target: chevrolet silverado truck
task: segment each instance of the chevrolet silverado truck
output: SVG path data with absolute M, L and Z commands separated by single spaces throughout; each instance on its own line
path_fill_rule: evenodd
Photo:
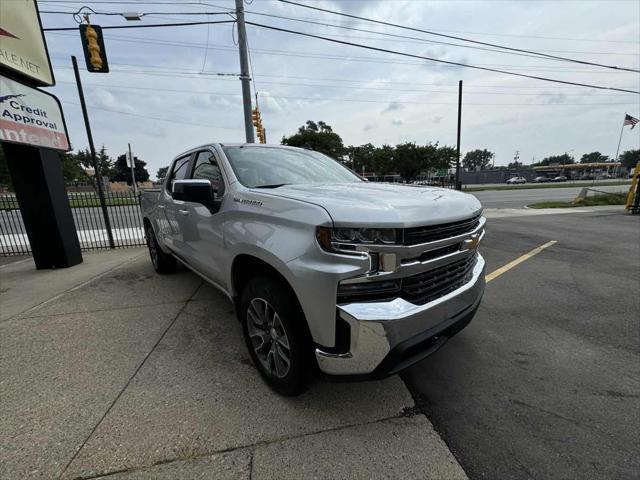
M 173 272 L 177 260 L 223 292 L 234 304 L 250 356 L 263 378 L 276 392 L 291 396 L 303 392 L 314 373 L 350 380 L 382 378 L 396 373 L 433 353 L 471 321 L 483 296 L 485 262 L 477 250 L 486 224 L 479 201 L 471 195 L 442 188 L 368 182 L 328 156 L 309 150 L 282 146 L 213 143 L 187 151 L 173 160 L 161 189 L 143 192 L 141 199 L 146 238 L 153 267 L 160 274 Z

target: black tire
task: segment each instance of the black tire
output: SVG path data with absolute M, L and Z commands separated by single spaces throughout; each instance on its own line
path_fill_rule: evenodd
M 268 385 L 277 392 L 286 396 L 297 396 L 307 389 L 312 371 L 312 344 L 304 315 L 294 295 L 282 281 L 269 275 L 259 274 L 250 280 L 242 291 L 238 313 L 242 326 L 246 344 L 254 364 Z M 271 318 L 271 324 L 263 325 L 256 320 L 265 304 L 267 304 L 265 318 Z M 288 367 L 284 360 L 286 356 L 289 360 Z M 289 348 L 285 348 L 283 341 L 284 339 Z M 285 364 L 286 371 L 281 368 Z
M 151 225 L 148 225 L 146 231 L 146 240 L 152 264 L 156 273 L 163 274 L 173 273 L 176 269 L 176 259 L 172 256 L 163 252 L 158 243 L 153 229 Z

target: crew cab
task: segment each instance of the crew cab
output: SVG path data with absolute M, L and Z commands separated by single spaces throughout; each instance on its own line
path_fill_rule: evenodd
M 141 199 L 147 243 L 154 269 L 161 274 L 173 272 L 177 260 L 226 294 L 234 305 L 252 361 L 268 384 L 283 395 L 295 395 L 304 391 L 314 373 L 351 380 L 382 378 L 396 373 L 433 353 L 471 321 L 483 296 L 485 263 L 477 248 L 484 235 L 485 220 L 479 200 L 470 195 L 443 188 L 368 182 L 328 156 L 310 150 L 281 146 L 215 143 L 197 147 L 174 158 L 161 189 L 143 192 Z

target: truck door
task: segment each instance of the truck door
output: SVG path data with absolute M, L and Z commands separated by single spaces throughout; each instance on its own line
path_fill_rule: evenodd
M 185 249 L 181 225 L 181 221 L 187 211 L 185 206 L 185 202 L 173 199 L 172 192 L 173 181 L 188 178 L 190 170 L 189 168 L 193 155 L 189 154 L 175 160 L 168 178 L 159 200 L 159 208 L 164 211 L 166 222 L 166 228 L 163 229 L 163 242 L 177 254 L 181 256 L 185 255 Z
M 188 220 L 184 221 L 189 224 L 189 228 L 184 230 L 184 243 L 190 260 L 195 268 L 210 279 L 224 287 L 223 269 L 225 258 L 223 248 L 223 234 L 224 212 L 220 210 L 216 210 L 197 203 L 185 202 L 188 210 Z M 225 193 L 225 180 L 215 153 L 210 150 L 204 150 L 196 153 L 190 178 L 195 179 L 205 179 L 210 180 L 218 198 L 222 198 Z

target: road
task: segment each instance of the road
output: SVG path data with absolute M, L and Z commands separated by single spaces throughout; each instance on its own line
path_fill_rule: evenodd
M 614 212 L 604 212 L 491 219 L 482 248 L 490 272 L 552 239 L 559 242 L 488 283 L 484 301 L 474 321 L 436 354 L 408 370 L 403 377 L 417 401 L 472 479 L 638 478 L 640 470 L 639 434 L 640 420 L 640 389 L 638 353 L 640 329 L 640 217 Z
M 485 208 L 521 208 L 532 203 L 550 200 L 565 201 L 573 200 L 579 193 L 583 186 L 578 187 L 567 187 L 512 190 L 489 190 L 474 192 L 469 192 L 480 200 Z M 628 192 L 629 185 L 619 185 L 617 186 L 598 186 L 592 187 L 598 190 L 606 192 Z

